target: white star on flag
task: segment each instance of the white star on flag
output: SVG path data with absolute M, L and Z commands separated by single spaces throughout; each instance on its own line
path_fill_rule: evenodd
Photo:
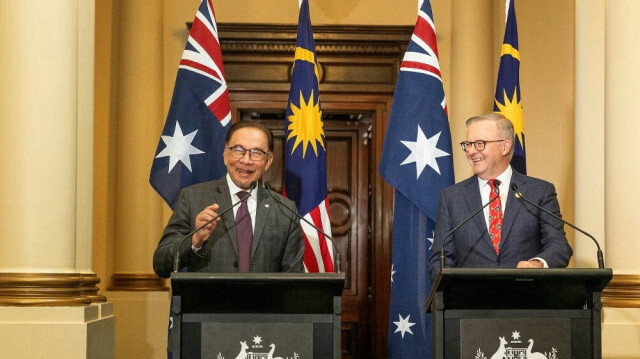
M 395 282 L 394 281 L 393 276 L 396 272 L 394 269 L 394 265 L 392 262 L 391 275 L 391 283 Z
M 430 243 L 429 248 L 429 250 L 431 250 L 434 240 L 434 231 L 432 231 L 432 235 L 429 237 L 427 237 L 427 239 Z
M 437 158 L 450 155 L 450 154 L 441 150 L 436 146 L 441 133 L 439 132 L 430 138 L 427 138 L 419 125 L 418 127 L 416 141 L 401 141 L 411 152 L 407 158 L 400 164 L 403 165 L 415 162 L 417 173 L 416 179 L 418 179 L 427 164 L 440 175 L 440 170 L 436 160 Z
M 182 162 L 187 167 L 190 172 L 192 172 L 190 159 L 190 155 L 202 154 L 204 152 L 193 146 L 191 144 L 198 130 L 196 130 L 189 134 L 185 135 L 184 136 L 178 121 L 176 121 L 176 125 L 173 136 L 161 136 L 162 139 L 166 146 L 155 158 L 169 157 L 169 167 L 168 172 L 170 172 L 178 162 Z
M 413 335 L 413 333 L 410 328 L 412 326 L 416 324 L 416 323 L 409 322 L 410 315 L 406 315 L 408 316 L 406 318 L 402 318 L 401 314 L 399 314 L 399 321 L 395 321 L 392 323 L 396 324 L 397 328 L 394 333 L 401 332 L 402 339 L 403 337 L 404 339 L 404 334 L 407 332 Z

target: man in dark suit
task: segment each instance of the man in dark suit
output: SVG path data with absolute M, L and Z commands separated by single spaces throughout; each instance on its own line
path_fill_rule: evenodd
M 445 267 L 480 267 L 533 268 L 566 267 L 572 254 L 572 250 L 567 241 L 562 222 L 519 200 L 515 196 L 510 184 L 515 184 L 524 197 L 552 212 L 561 215 L 554 186 L 549 182 L 526 176 L 512 169 L 509 163 L 513 155 L 514 129 L 512 122 L 500 115 L 491 113 L 471 118 L 467 122 L 467 138 L 461 144 L 475 175 L 442 191 L 438 205 L 434 240 L 429 261 L 430 276 L 433 282 L 441 270 L 439 253 L 447 233 L 496 196 L 495 184 L 499 189 L 499 197 L 489 206 L 447 238 L 445 246 Z
M 302 272 L 304 247 L 299 220 L 270 196 L 277 196 L 283 204 L 296 211 L 295 203 L 275 193 L 268 194 L 262 185 L 250 191 L 251 182 L 259 182 L 272 163 L 273 142 L 271 132 L 264 126 L 255 122 L 243 121 L 233 124 L 227 134 L 224 153 L 224 160 L 228 174 L 220 179 L 191 186 L 182 190 L 174 211 L 164 231 L 153 258 L 154 270 L 159 277 L 169 277 L 172 270 L 176 244 L 190 232 L 216 216 L 220 210 L 229 208 L 243 196 L 242 192 L 248 192 L 245 221 L 246 226 L 236 225 L 238 213 L 243 214 L 242 205 L 236 207 L 195 234 L 180 249 L 180 262 L 188 271 L 203 272 Z M 248 228 L 250 239 L 245 242 L 242 228 Z

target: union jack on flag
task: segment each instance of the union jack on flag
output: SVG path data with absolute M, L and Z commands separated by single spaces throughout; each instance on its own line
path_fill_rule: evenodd
M 392 238 L 391 296 L 389 313 L 388 358 L 431 358 L 431 319 L 423 307 L 431 287 L 428 270 L 428 263 L 435 225 L 437 203 L 441 190 L 454 183 L 451 139 L 444 91 L 439 64 L 435 29 L 430 2 L 426 0 L 420 4 L 417 22 L 399 71 L 379 169 L 384 179 L 395 188 L 394 214 Z
M 417 20 L 415 28 L 412 37 L 402 61 L 400 71 L 406 71 L 419 73 L 434 77 L 442 82 L 441 74 L 439 65 L 437 44 L 436 39 L 435 26 L 431 17 L 421 10 Z M 446 101 L 443 93 L 442 106 L 446 113 Z
M 286 129 L 284 183 L 284 194 L 295 202 L 299 212 L 303 217 L 330 236 L 331 232 L 326 170 L 326 154 L 325 137 L 319 99 L 318 68 L 312 29 L 310 20 L 308 0 L 301 0 L 300 7 L 296 47 L 288 105 L 286 111 Z M 321 233 L 302 221 L 301 225 L 305 243 L 304 265 L 307 272 L 333 272 L 333 248 L 330 241 Z
M 150 182 L 153 187 L 173 209 L 181 189 L 190 185 L 222 177 L 226 172 L 223 157 L 225 139 L 231 119 L 230 101 L 223 66 L 222 57 L 214 11 L 211 0 L 203 0 L 196 14 L 179 66 L 170 108 L 152 166 L 150 176 Z

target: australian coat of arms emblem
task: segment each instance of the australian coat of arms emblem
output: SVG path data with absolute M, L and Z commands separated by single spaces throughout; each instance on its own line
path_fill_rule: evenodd
M 560 359 L 557 349 L 553 347 L 541 350 L 537 348 L 534 348 L 535 341 L 532 337 L 525 341 L 521 340 L 521 336 L 518 331 L 514 331 L 511 336 L 511 340 L 507 341 L 504 337 L 498 337 L 497 349 L 488 350 L 490 354 L 493 350 L 493 354 L 489 357 L 486 356 L 482 348 L 478 348 L 474 359 Z

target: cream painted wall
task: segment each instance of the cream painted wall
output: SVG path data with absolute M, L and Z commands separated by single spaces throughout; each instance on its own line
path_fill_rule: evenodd
M 95 62 L 96 70 L 94 74 L 95 81 L 94 126 L 94 145 L 93 230 L 93 269 L 101 280 L 99 287 L 103 292 L 109 284 L 114 265 L 115 197 L 115 129 L 113 124 L 117 107 L 116 82 L 117 68 L 119 56 L 113 49 L 113 39 L 119 35 L 113 33 L 117 29 L 118 19 L 114 16 L 113 1 L 109 0 L 96 0 L 95 43 Z
M 574 113 L 573 109 L 574 93 L 574 7 L 573 1 L 538 0 L 534 1 L 518 1 L 516 6 L 520 39 L 521 69 L 521 81 L 525 126 L 528 174 L 535 177 L 543 178 L 555 184 L 563 216 L 569 221 L 573 221 L 574 199 Z M 573 231 L 567 230 L 569 241 L 573 239 Z
M 324 0 L 320 1 L 310 1 L 310 11 L 312 23 L 317 25 L 334 24 L 362 24 L 393 25 L 414 22 L 417 9 L 417 1 L 398 1 L 390 2 L 386 0 Z M 298 16 L 298 0 L 272 1 L 254 0 L 244 1 L 242 6 L 238 6 L 234 0 L 213 1 L 220 22 L 232 22 L 247 23 L 256 22 L 269 23 L 296 24 Z
M 531 175 L 547 178 L 555 183 L 559 194 L 572 192 L 572 181 L 567 179 L 573 175 L 573 93 L 574 49 L 573 45 L 574 33 L 574 4 L 570 1 L 545 0 L 541 1 L 518 2 L 519 30 L 521 34 L 520 49 L 522 62 L 521 79 L 524 102 L 526 134 L 527 159 Z

